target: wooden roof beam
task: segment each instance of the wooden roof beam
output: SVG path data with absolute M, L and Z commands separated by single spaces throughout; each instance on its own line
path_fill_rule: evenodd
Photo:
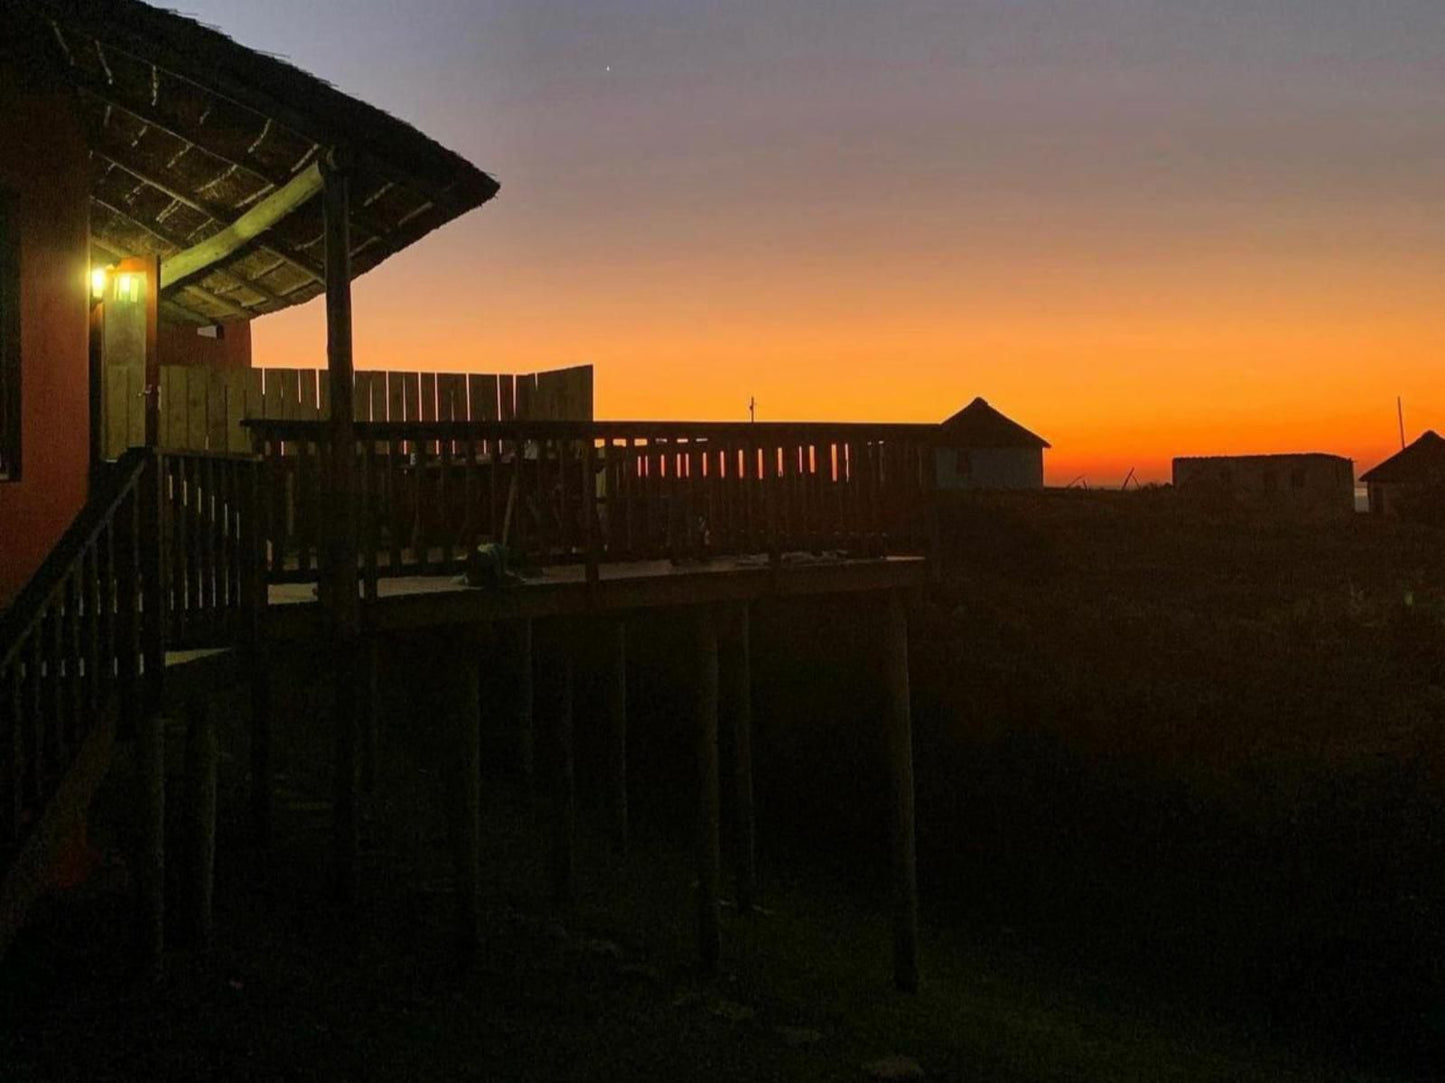
M 498 188 L 493 179 L 405 123 L 396 121 L 393 136 L 405 142 L 415 157 L 428 160 L 456 178 L 451 184 L 438 184 L 424 177 L 394 154 L 379 155 L 375 147 L 366 145 L 366 133 L 381 118 L 394 121 L 381 111 L 353 99 L 287 63 L 241 47 L 220 35 L 195 34 L 182 41 L 175 16 L 137 4 L 128 6 L 127 19 L 99 19 L 84 8 L 78 10 L 55 0 L 36 0 L 56 18 L 112 48 L 159 67 L 207 92 L 218 94 L 264 117 L 268 117 L 321 147 L 339 142 L 339 127 L 373 168 L 440 205 L 469 205 L 466 193 L 455 192 L 456 180 L 478 188 L 476 204 L 491 198 Z M 245 55 L 278 86 L 316 100 L 312 104 L 333 114 L 335 127 L 261 88 L 261 79 L 241 77 L 233 69 L 237 55 Z
M 91 148 L 93 153 L 178 202 L 206 216 L 224 227 L 229 223 L 229 216 L 226 211 L 197 199 L 148 174 L 144 168 L 126 160 L 124 156 L 111 149 Z M 301 254 L 289 250 L 288 246 L 271 239 L 259 245 L 262 249 L 282 259 L 289 265 L 320 283 L 324 284 L 324 270 L 317 264 Z
M 163 260 L 161 267 L 161 288 L 165 289 L 201 275 L 259 237 L 318 193 L 323 185 L 319 166 L 314 162 L 309 166 L 212 236 Z
M 218 141 L 205 134 L 183 128 L 173 120 L 162 118 L 157 111 L 122 93 L 118 86 L 108 85 L 78 68 L 71 68 L 67 76 L 81 91 L 105 105 L 128 114 L 145 125 L 202 151 L 225 165 L 234 167 L 275 188 L 284 187 L 295 175 L 281 173 L 249 160 L 244 161 L 220 146 Z M 366 233 L 383 238 L 391 229 L 361 208 L 353 208 L 353 221 Z

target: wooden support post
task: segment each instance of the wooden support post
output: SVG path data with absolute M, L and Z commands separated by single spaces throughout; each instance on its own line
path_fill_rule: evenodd
M 364 640 L 362 646 L 362 686 L 360 699 L 361 761 L 361 790 L 367 794 L 375 793 L 377 777 L 380 733 L 379 682 L 380 655 L 378 640 L 374 634 Z M 475 658 L 463 661 L 465 668 L 474 668 L 477 662 Z
M 906 611 L 901 591 L 888 591 L 886 602 L 885 657 L 888 703 L 886 726 L 893 813 L 894 983 L 901 991 L 915 992 L 919 983 L 918 938 L 919 928 L 915 846 L 913 764 Z
M 353 408 L 354 386 L 349 228 L 351 167 L 350 155 L 334 147 L 322 158 L 327 336 L 330 412 L 328 516 L 325 526 L 328 558 L 321 575 L 333 648 L 333 721 L 337 732 L 333 813 L 333 868 L 335 893 L 342 903 L 354 903 L 359 842 L 358 775 L 358 701 L 360 612 L 357 585 L 357 550 L 355 495 L 356 449 Z
M 627 747 L 628 716 L 627 711 L 627 666 L 626 623 L 618 618 L 612 624 L 605 638 L 608 653 L 607 664 L 608 693 L 607 764 L 608 805 L 613 849 L 618 856 L 625 856 L 628 850 L 629 826 Z
M 153 711 L 147 711 L 138 719 L 135 746 L 136 761 L 138 838 L 135 878 L 139 907 L 139 954 L 142 967 L 151 977 L 159 977 L 164 961 L 165 901 L 165 806 L 164 719 Z
M 755 827 L 752 752 L 751 670 L 750 665 L 750 616 L 748 603 L 742 602 L 733 611 L 721 676 L 724 689 L 725 713 L 733 759 L 734 832 L 735 889 L 737 909 L 740 914 L 750 913 L 756 902 Z
M 186 857 L 185 926 L 195 945 L 204 952 L 211 947 L 217 799 L 217 742 L 213 719 L 205 702 L 196 702 L 188 706 L 185 761 L 186 780 L 187 850 Z
M 701 607 L 696 614 L 696 658 L 694 739 L 696 749 L 698 808 L 696 852 L 698 887 L 697 910 L 700 972 L 708 977 L 717 973 L 720 957 L 719 899 L 720 858 L 718 721 L 718 697 L 719 681 L 717 628 L 711 607 Z
M 573 680 L 571 652 L 561 630 L 549 630 L 543 661 L 545 704 L 544 722 L 548 736 L 549 754 L 548 816 L 551 852 L 550 869 L 550 888 L 554 903 L 565 910 L 573 905 L 575 893 L 575 762 L 573 724 Z
M 480 836 L 481 824 L 480 795 L 480 722 L 481 712 L 479 677 L 480 651 L 472 637 L 467 637 L 466 649 L 458 649 L 452 661 L 453 685 L 448 709 L 453 750 L 450 786 L 452 796 L 450 817 L 458 927 L 458 948 L 465 966 L 473 963 L 480 938 Z
M 535 750 L 534 717 L 535 695 L 533 645 L 533 622 L 525 618 L 514 625 L 515 632 L 513 661 L 514 679 L 512 689 L 513 729 L 517 746 L 517 766 L 524 798 L 529 807 L 533 804 L 535 785 Z
M 270 847 L 273 830 L 273 704 L 269 653 L 264 646 L 257 646 L 250 654 L 250 686 L 251 712 L 250 725 L 251 815 L 253 831 L 257 845 L 263 848 Z

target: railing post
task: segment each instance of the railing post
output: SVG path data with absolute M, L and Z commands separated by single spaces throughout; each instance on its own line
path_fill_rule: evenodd
M 325 593 L 335 658 L 333 669 L 333 719 L 336 730 L 335 789 L 333 811 L 333 866 L 335 894 L 345 903 L 354 901 L 358 850 L 358 808 L 357 659 L 360 619 L 357 579 L 357 551 L 355 494 L 356 452 L 353 405 L 354 391 L 349 223 L 352 162 L 350 155 L 334 148 L 325 153 L 322 164 L 325 249 L 325 273 L 330 413 L 329 513 L 325 525 L 328 560 L 321 577 L 331 585 Z
M 598 582 L 601 542 L 597 522 L 596 475 L 595 470 L 596 452 L 594 439 L 590 436 L 583 441 L 582 470 L 582 501 L 584 521 L 585 573 L 588 585 Z
M 163 472 L 160 453 L 150 448 L 137 487 L 139 530 L 139 568 L 141 579 L 141 615 L 142 694 L 141 709 L 145 714 L 158 710 L 162 699 L 164 678 L 167 623 L 165 579 Z

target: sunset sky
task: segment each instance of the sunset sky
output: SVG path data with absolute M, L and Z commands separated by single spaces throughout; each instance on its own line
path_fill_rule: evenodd
M 1048 481 L 1117 485 L 1129 469 L 1162 480 L 1173 454 L 1318 450 L 1351 456 L 1361 471 L 1396 448 L 1395 395 L 1404 395 L 1408 436 L 1445 422 L 1445 4 L 1434 0 L 292 0 L 182 0 L 176 6 L 414 123 L 501 180 L 499 198 L 359 279 L 355 290 L 358 367 L 510 372 L 594 362 L 600 417 L 745 418 L 750 394 L 764 419 L 939 420 L 978 394 L 1050 440 Z M 318 301 L 256 323 L 256 355 L 263 364 L 324 364 L 323 308 Z

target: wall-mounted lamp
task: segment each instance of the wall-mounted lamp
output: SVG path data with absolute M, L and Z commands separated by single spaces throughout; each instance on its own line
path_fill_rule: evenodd
M 106 268 L 98 267 L 92 270 L 90 278 L 92 299 L 96 301 L 103 300 L 109 272 Z
M 136 274 L 123 273 L 117 276 L 116 295 L 117 300 L 125 300 L 133 303 L 140 301 L 140 294 L 141 276 Z

